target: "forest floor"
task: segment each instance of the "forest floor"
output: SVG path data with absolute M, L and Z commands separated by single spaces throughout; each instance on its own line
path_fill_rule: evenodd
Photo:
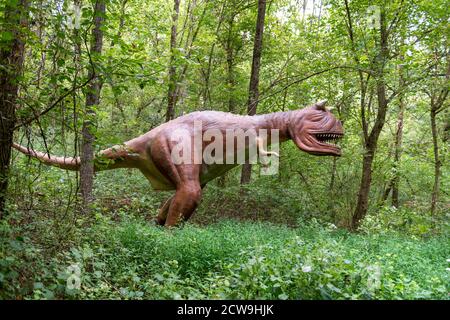
M 375 216 L 386 220 L 368 220 L 369 224 L 356 234 L 328 222 L 333 217 L 327 212 L 313 212 L 294 196 L 300 195 L 295 186 L 280 188 L 278 183 L 249 185 L 247 192 L 240 192 L 239 184 L 229 182 L 228 188 L 221 188 L 213 184 L 207 188 L 200 208 L 189 222 L 179 228 L 167 229 L 154 225 L 150 219 L 156 215 L 160 204 L 170 193 L 146 192 L 148 185 L 138 174 L 118 171 L 113 174 L 100 175 L 96 181 L 96 200 L 91 214 L 87 216 L 67 205 L 71 186 L 65 171 L 49 170 L 41 173 L 41 178 L 33 180 L 34 186 L 28 189 L 13 183 L 10 190 L 16 194 L 17 201 L 10 204 L 10 214 L 0 222 L 0 298 L 25 299 L 250 299 L 449 299 L 450 247 L 448 243 L 448 232 L 435 232 L 409 211 L 377 212 Z
M 450 250 L 444 237 L 421 239 L 393 234 L 354 234 L 328 226 L 312 223 L 296 228 L 264 222 L 246 222 L 226 219 L 206 226 L 188 224 L 181 228 L 170 230 L 155 226 L 138 219 L 122 217 L 119 222 L 98 215 L 95 223 L 66 231 L 65 240 L 55 244 L 55 236 L 64 232 L 40 234 L 47 225 L 34 225 L 34 230 L 21 229 L 21 235 L 17 233 L 17 227 L 2 224 L 2 242 L 0 273 L 0 297 L 22 299 L 185 299 L 190 298 L 289 299 L 448 299 L 449 265 Z

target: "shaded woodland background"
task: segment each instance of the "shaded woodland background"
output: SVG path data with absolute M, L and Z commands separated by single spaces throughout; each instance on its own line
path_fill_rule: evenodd
M 1 0 L 0 74 L 0 206 L 2 247 L 0 255 L 0 297 L 19 298 L 311 298 L 448 298 L 448 262 L 449 184 L 448 157 L 450 130 L 448 99 L 450 69 L 448 1 L 267 0 L 95 0 Z M 249 115 L 298 109 L 325 98 L 347 131 L 342 143 L 343 157 L 314 157 L 298 150 L 292 142 L 281 145 L 280 172 L 275 176 L 259 175 L 259 165 L 239 167 L 209 184 L 191 225 L 169 234 L 151 225 L 147 220 L 156 215 L 159 205 L 170 193 L 155 193 L 138 171 L 116 170 L 93 175 L 92 158 L 95 152 L 140 135 L 166 121 L 196 110 L 218 110 Z M 12 141 L 55 155 L 82 156 L 82 171 L 75 173 L 48 167 L 10 150 Z M 363 271 L 386 252 L 388 259 L 379 261 L 385 275 L 377 289 L 366 289 L 372 273 Z M 67 289 L 68 265 L 78 263 L 84 275 L 81 288 Z M 302 256 L 297 272 L 283 268 Z M 284 253 L 277 261 L 271 250 Z

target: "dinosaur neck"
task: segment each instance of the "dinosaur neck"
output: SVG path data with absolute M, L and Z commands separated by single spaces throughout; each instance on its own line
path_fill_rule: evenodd
M 285 112 L 278 112 L 261 115 L 256 116 L 258 129 L 266 129 L 270 132 L 271 129 L 275 129 L 279 130 L 279 136 L 280 142 L 282 142 L 290 139 L 289 129 L 289 125 L 292 119 L 299 111 L 287 111 Z

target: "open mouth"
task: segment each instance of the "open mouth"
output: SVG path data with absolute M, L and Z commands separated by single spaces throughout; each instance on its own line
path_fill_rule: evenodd
M 327 133 L 317 133 L 315 134 L 315 138 L 320 142 L 333 147 L 339 148 L 338 144 L 337 146 L 337 141 L 341 139 L 343 136 L 343 134 L 341 133 L 337 133 L 329 132 Z

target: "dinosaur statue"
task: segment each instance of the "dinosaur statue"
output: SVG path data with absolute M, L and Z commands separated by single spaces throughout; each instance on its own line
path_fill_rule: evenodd
M 177 224 L 180 219 L 188 220 L 200 202 L 203 187 L 210 181 L 239 164 L 233 163 L 217 163 L 207 164 L 202 160 L 198 163 L 173 163 L 172 152 L 178 143 L 173 138 L 173 133 L 178 130 L 183 130 L 185 136 L 204 135 L 207 130 L 215 130 L 223 133 L 231 128 L 246 130 L 277 129 L 279 142 L 283 142 L 292 139 L 299 149 L 314 155 L 320 155 L 341 156 L 340 147 L 326 141 L 340 139 L 344 133 L 341 122 L 334 117 L 330 111 L 325 108 L 326 101 L 322 101 L 303 109 L 252 116 L 242 116 L 229 113 L 213 111 L 199 111 L 185 115 L 163 124 L 138 137 L 102 151 L 97 154 L 94 161 L 94 170 L 98 171 L 118 168 L 138 168 L 150 182 L 154 190 L 176 190 L 175 194 L 162 205 L 156 220 L 159 225 L 172 226 Z M 13 148 L 28 156 L 36 158 L 45 164 L 68 170 L 80 170 L 80 157 L 58 157 L 36 151 L 14 143 Z M 273 141 L 270 134 L 264 141 L 257 137 L 255 142 L 262 155 L 279 155 L 274 152 L 264 150 L 264 143 L 271 145 Z M 195 129 L 194 121 L 202 123 L 201 130 Z M 212 142 L 202 140 L 201 144 L 204 149 Z M 234 153 L 245 152 L 234 146 Z M 223 134 L 223 143 L 226 144 L 227 135 Z M 246 151 L 250 142 L 245 141 Z M 191 153 L 197 152 L 192 148 Z

